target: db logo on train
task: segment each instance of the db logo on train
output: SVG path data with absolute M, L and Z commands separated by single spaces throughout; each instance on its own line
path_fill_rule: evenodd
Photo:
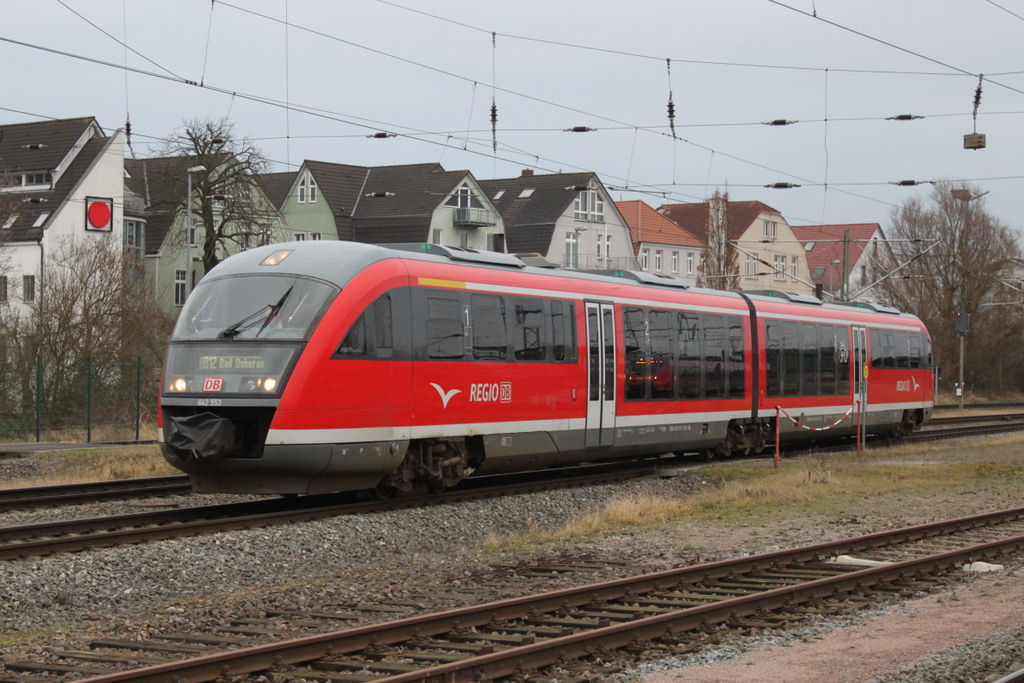
M 222 391 L 224 378 L 205 378 L 203 383 L 202 390 L 204 392 L 218 392 Z

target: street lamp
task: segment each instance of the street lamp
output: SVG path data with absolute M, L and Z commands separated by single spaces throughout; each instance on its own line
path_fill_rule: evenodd
M 191 250 L 193 237 L 194 223 L 194 216 L 191 205 L 192 199 L 192 174 L 196 172 L 203 172 L 207 170 L 205 166 L 197 165 L 187 169 L 187 193 L 185 205 L 188 217 L 186 225 L 186 258 L 185 281 L 185 299 L 190 294 L 192 261 Z

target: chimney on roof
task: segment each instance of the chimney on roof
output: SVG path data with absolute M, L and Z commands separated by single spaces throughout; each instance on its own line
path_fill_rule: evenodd
M 534 170 L 532 169 L 523 169 L 521 173 L 521 177 L 532 177 L 534 174 Z

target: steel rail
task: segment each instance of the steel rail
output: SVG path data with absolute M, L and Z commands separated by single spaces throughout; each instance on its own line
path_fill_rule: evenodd
M 1024 508 L 1017 508 L 752 556 L 687 567 L 469 607 L 235 650 L 83 679 L 89 683 L 199 683 L 223 676 L 242 675 L 281 666 L 304 664 L 323 657 L 351 653 L 371 647 L 400 643 L 415 637 L 437 636 L 458 629 L 475 629 L 497 620 L 522 618 L 535 611 L 543 613 L 636 594 L 859 551 L 888 544 L 1024 519 Z M 460 683 L 510 675 L 518 670 L 547 666 L 590 654 L 758 613 L 911 577 L 918 574 L 943 570 L 958 562 L 992 557 L 1024 548 L 1024 536 L 1015 536 L 966 548 L 847 573 L 665 613 L 538 642 L 379 680 L 383 683 L 411 683 L 416 680 L 437 683 Z
M 116 499 L 153 496 L 178 495 L 192 492 L 192 488 L 187 475 L 102 481 L 48 486 L 7 489 L 0 489 L 0 511 L 48 506 L 68 505 Z

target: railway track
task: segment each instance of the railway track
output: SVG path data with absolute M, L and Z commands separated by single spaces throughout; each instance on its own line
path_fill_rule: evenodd
M 634 654 L 658 652 L 680 655 L 700 649 L 702 641 L 724 629 L 745 630 L 783 627 L 811 615 L 864 607 L 885 597 L 924 590 L 946 581 L 944 576 L 966 562 L 1004 557 L 1024 549 L 1024 507 L 753 556 L 686 567 L 432 613 L 409 614 L 409 604 L 364 606 L 361 610 L 326 608 L 268 612 L 265 619 L 246 619 L 202 633 L 156 633 L 146 640 L 96 639 L 87 651 L 56 651 L 44 661 L 7 663 L 3 682 L 34 683 L 40 675 L 87 675 L 90 683 L 210 681 L 260 672 L 275 681 L 292 680 L 363 683 L 466 682 L 493 680 L 580 680 L 586 675 L 617 672 Z M 378 614 L 399 613 L 393 620 L 318 633 L 302 633 L 364 618 L 374 608 Z M 827 558 L 853 554 L 876 562 L 871 567 L 832 562 Z M 580 566 L 539 568 L 546 571 L 573 571 Z
M 186 475 L 149 478 L 142 478 L 39 487 L 0 489 L 0 512 L 15 510 L 83 504 L 91 502 L 171 495 L 181 495 L 191 493 L 192 488 Z

